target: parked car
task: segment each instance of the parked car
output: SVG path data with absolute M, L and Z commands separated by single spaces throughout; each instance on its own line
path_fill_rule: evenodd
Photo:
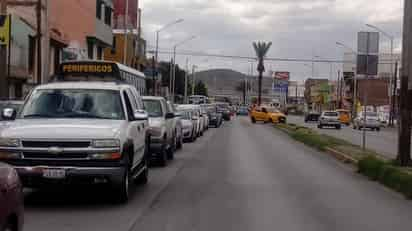
M 205 106 L 201 106 L 200 109 L 201 116 L 203 119 L 203 130 L 205 131 L 209 129 L 209 118 L 208 113 Z
M 9 125 L 12 121 L 10 121 L 6 118 L 15 118 L 18 112 L 22 106 L 24 102 L 25 101 L 12 101 L 6 100 L 8 101 L 0 101 L 0 113 L 2 113 L 2 115 L 0 115 L 0 130 Z M 10 109 L 4 111 L 6 113 L 3 117 L 3 111 L 5 109 Z M 10 115 L 10 113 L 15 113 L 15 115 Z
M 162 166 L 166 166 L 168 161 L 174 158 L 174 153 L 176 142 L 176 132 L 174 128 L 174 122 L 175 116 L 173 112 L 169 110 L 167 102 L 163 97 L 144 96 L 143 99 L 144 109 L 148 112 L 149 116 L 150 149 L 150 159 L 153 161 L 157 161 Z
M 222 114 L 218 112 L 217 108 L 218 107 L 214 105 L 210 105 L 208 108 L 209 122 L 209 126 L 220 127 L 222 124 Z
M 17 172 L 10 166 L 0 162 L 0 230 L 9 231 L 19 231 L 23 230 L 24 216 L 23 190 Z M 2 159 L 2 155 L 0 153 L 0 160 Z
M 176 111 L 175 107 L 172 103 L 168 101 L 167 104 L 168 108 L 168 112 L 172 112 L 175 116 L 173 122 L 173 128 L 175 132 L 175 139 L 176 137 L 174 148 L 177 149 L 181 149 L 183 146 L 183 138 L 182 125 L 181 118 L 178 116 L 176 116 L 177 111 Z
M 248 107 L 246 106 L 240 106 L 237 111 L 237 115 L 244 116 L 248 116 L 249 114 Z
M 334 127 L 337 129 L 341 129 L 341 123 L 339 117 L 339 113 L 335 111 L 323 111 L 319 119 L 318 126 L 319 129 L 321 129 L 324 127 Z
M 7 127 L 0 131 L 0 148 L 2 152 L 3 161 L 13 166 L 17 171 L 25 187 L 39 187 L 53 183 L 109 183 L 113 190 L 113 198 L 121 202 L 126 202 L 129 197 L 129 182 L 133 179 L 137 182 L 145 184 L 148 180 L 147 154 L 149 141 L 148 124 L 148 115 L 143 109 L 141 98 L 135 87 L 128 84 L 105 82 L 57 82 L 36 87 L 31 93 L 12 126 Z M 2 113 L 10 117 L 6 119 L 14 119 L 15 113 Z
M 364 112 L 361 112 L 355 119 L 353 123 L 353 129 L 357 129 L 361 130 L 363 128 L 368 128 L 373 130 L 380 131 L 381 126 L 381 122 L 379 121 L 379 117 L 377 113 L 375 112 L 366 112 L 366 120 L 365 122 Z
M 230 121 L 231 119 L 231 112 L 229 106 L 229 104 L 227 103 L 219 103 L 215 104 L 217 105 L 217 112 L 222 114 L 222 118 L 227 121 Z
M 12 109 L 17 113 L 23 105 L 24 103 L 24 101 L 10 100 L 6 100 L 4 101 L 0 101 L 0 111 L 4 111 L 2 110 L 6 108 L 10 108 Z M 4 121 L 4 118 L 0 117 L 0 121 Z
M 187 105 L 178 105 L 177 108 L 178 111 L 186 110 L 190 110 L 192 115 L 192 120 L 195 125 L 196 131 L 196 136 L 198 137 L 202 135 L 203 133 L 203 122 L 202 118 L 200 114 L 200 106 L 198 105 L 189 104 Z
M 181 120 L 183 131 L 183 141 L 186 142 L 193 142 L 195 141 L 197 137 L 196 128 L 196 124 L 193 119 L 192 114 L 193 113 L 189 110 L 180 110 L 182 111 L 178 111 L 177 114 Z
M 318 122 L 321 115 L 320 113 L 314 111 L 310 111 L 312 112 L 305 113 L 305 115 L 304 119 L 305 123 L 310 122 Z

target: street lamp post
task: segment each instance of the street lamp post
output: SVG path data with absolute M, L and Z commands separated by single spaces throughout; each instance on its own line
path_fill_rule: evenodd
M 177 20 L 165 25 L 156 31 L 156 39 L 155 56 L 155 66 L 152 68 L 156 69 L 156 74 L 157 72 L 158 54 L 159 52 L 159 36 L 160 32 L 176 24 L 180 23 L 184 21 L 184 19 L 179 19 Z M 156 92 L 156 89 L 153 89 L 154 92 Z
M 196 36 L 192 36 L 180 42 L 175 45 L 174 44 L 173 51 L 173 56 L 172 77 L 170 84 L 172 100 L 170 101 L 174 102 L 175 93 L 175 89 L 176 71 L 176 50 L 178 46 L 183 45 L 183 44 L 188 42 L 196 38 Z
M 390 53 L 391 59 L 390 66 L 391 70 L 390 72 L 391 76 L 390 81 L 390 94 L 389 99 L 391 107 L 389 117 L 389 125 L 392 126 L 393 126 L 394 115 L 394 111 L 392 109 L 392 103 L 394 106 L 395 102 L 395 98 L 392 94 L 392 89 L 394 85 L 394 81 L 398 81 L 395 79 L 394 80 L 395 76 L 394 63 L 394 36 L 391 35 L 382 30 L 378 27 L 370 24 L 366 24 L 366 26 L 367 26 L 374 29 L 389 39 L 390 39 Z
M 158 57 L 159 43 L 159 36 L 160 32 L 168 28 L 169 27 L 182 22 L 185 20 L 183 19 L 179 19 L 177 20 L 165 25 L 156 31 L 156 45 L 155 58 L 156 62 L 158 61 Z
M 192 67 L 192 95 L 195 95 L 195 83 L 196 85 L 195 81 L 196 83 L 195 74 L 195 70 L 197 67 L 198 66 L 194 65 Z

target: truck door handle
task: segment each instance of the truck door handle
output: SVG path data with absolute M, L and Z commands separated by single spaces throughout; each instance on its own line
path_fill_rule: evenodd
M 141 129 L 140 124 L 139 126 L 137 126 L 138 131 L 140 134 Z

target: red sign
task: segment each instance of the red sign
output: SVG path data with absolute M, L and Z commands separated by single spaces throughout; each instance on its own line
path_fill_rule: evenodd
M 290 72 L 275 72 L 274 74 L 274 78 L 278 80 L 280 80 L 289 81 L 290 77 Z

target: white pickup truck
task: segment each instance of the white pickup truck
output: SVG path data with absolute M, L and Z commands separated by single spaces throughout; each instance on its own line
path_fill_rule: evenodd
M 110 185 L 113 191 L 113 199 L 125 203 L 129 197 L 129 182 L 133 180 L 140 183 L 146 183 L 148 179 L 148 145 L 150 141 L 148 130 L 148 114 L 144 111 L 141 97 L 134 86 L 126 84 L 111 82 L 57 82 L 36 87 L 27 98 L 19 114 L 12 113 L 12 108 L 6 108 L 2 113 L 3 119 L 15 120 L 0 132 L 0 161 L 6 162 L 15 167 L 25 187 L 37 187 L 54 184 L 88 184 L 93 183 L 97 184 L 106 183 Z

